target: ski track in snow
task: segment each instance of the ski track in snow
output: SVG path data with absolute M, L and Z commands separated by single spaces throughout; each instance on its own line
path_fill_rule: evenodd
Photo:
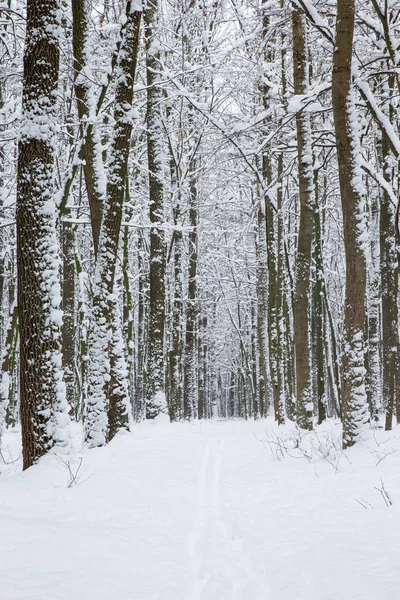
M 187 600 L 265 600 L 268 586 L 255 572 L 250 558 L 244 549 L 242 541 L 233 534 L 223 516 L 223 510 L 221 506 L 221 466 L 224 441 L 220 439 L 206 443 L 201 466 L 198 485 L 197 510 L 192 531 L 188 537 L 188 549 L 191 562 L 191 569 L 193 581 Z

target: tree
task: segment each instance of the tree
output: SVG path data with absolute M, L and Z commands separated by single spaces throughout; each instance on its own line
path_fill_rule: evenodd
M 57 108 L 56 104 L 59 67 L 59 1 L 28 0 L 24 56 L 23 93 L 18 155 L 17 232 L 18 295 L 20 342 L 20 395 L 24 469 L 28 468 L 54 445 L 68 445 L 68 412 L 61 363 L 61 350 L 60 327 L 61 323 L 59 270 L 60 264 L 54 179 L 54 152 L 57 121 Z
M 336 37 L 333 58 L 332 85 L 332 97 L 339 175 L 340 192 L 342 205 L 346 271 L 344 348 L 342 362 L 343 441 L 343 448 L 351 446 L 359 439 L 362 427 L 367 422 L 366 394 L 364 380 L 365 375 L 364 360 L 364 327 L 365 313 L 366 267 L 364 248 L 366 229 L 364 206 L 364 189 L 359 162 L 360 155 L 359 136 L 351 69 L 355 14 L 355 0 L 337 0 Z
M 311 363 L 310 316 L 310 286 L 314 211 L 314 181 L 312 160 L 312 145 L 310 115 L 301 107 L 296 113 L 299 183 L 300 213 L 300 220 L 296 260 L 296 277 L 294 307 L 294 334 L 296 354 L 296 378 L 297 422 L 303 428 L 312 430 L 313 403 L 312 394 Z M 294 6 L 292 12 L 293 36 L 293 69 L 294 93 L 299 96 L 306 94 L 308 85 L 307 63 L 308 65 L 304 17 L 301 11 Z
M 149 180 L 150 236 L 150 249 L 149 262 L 150 266 L 149 283 L 149 308 L 148 341 L 146 380 L 146 412 L 147 418 L 153 418 L 166 408 L 164 362 L 165 297 L 165 238 L 162 226 L 164 218 L 163 148 L 162 135 L 162 107 L 163 93 L 159 83 L 160 75 L 160 33 L 158 25 L 159 17 L 158 0 L 149 0 L 144 15 L 146 54 L 147 105 L 147 149 Z
M 129 428 L 129 415 L 127 401 L 126 368 L 123 351 L 122 334 L 122 322 L 119 316 L 115 290 L 115 278 L 127 174 L 131 135 L 133 126 L 132 105 L 142 10 L 136 2 L 128 0 L 126 4 L 126 18 L 121 30 L 121 41 L 118 62 L 114 115 L 114 128 L 109 151 L 108 176 L 98 255 L 94 280 L 92 320 L 92 327 L 89 338 L 91 357 L 89 372 L 89 385 L 85 427 L 87 440 L 90 446 L 103 445 L 113 437 L 119 428 Z

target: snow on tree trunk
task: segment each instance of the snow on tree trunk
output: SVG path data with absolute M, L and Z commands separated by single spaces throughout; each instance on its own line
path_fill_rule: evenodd
M 72 42 L 74 61 L 74 86 L 82 139 L 80 151 L 80 157 L 82 161 L 90 212 L 90 219 L 93 237 L 94 252 L 96 258 L 98 253 L 104 196 L 104 173 L 101 158 L 101 144 L 96 124 L 96 105 L 93 90 L 93 75 L 91 69 L 91 53 L 89 37 L 89 16 L 90 6 L 87 0 L 72 0 L 73 32 Z
M 158 0 L 152 0 L 147 3 L 147 7 L 144 14 L 146 49 L 147 105 L 147 147 L 149 178 L 149 197 L 151 230 L 150 237 L 149 311 L 146 380 L 146 418 L 154 418 L 161 412 L 166 411 L 164 360 L 165 296 L 165 244 L 164 233 L 161 227 L 164 219 L 163 151 L 162 142 L 162 106 L 163 92 L 159 85 L 160 75 L 160 44 L 158 26 Z
M 116 266 L 120 235 L 131 136 L 133 124 L 133 89 L 136 67 L 141 16 L 140 4 L 135 1 L 126 4 L 126 19 L 121 29 L 121 41 L 117 71 L 116 94 L 113 135 L 110 144 L 106 198 L 104 206 L 99 248 L 93 285 L 93 300 L 91 329 L 89 336 L 89 348 L 90 358 L 88 380 L 88 394 L 85 425 L 86 439 L 90 447 L 104 445 L 116 431 L 119 426 L 127 429 L 126 404 L 122 397 L 127 383 L 127 373 L 124 364 L 123 345 L 121 348 L 122 326 L 121 319 L 116 319 L 114 287 Z M 113 414 L 113 426 L 109 429 L 108 414 Z
M 360 154 L 358 125 L 351 81 L 351 68 L 355 13 L 354 0 L 337 0 L 336 37 L 333 61 L 332 84 L 332 95 L 339 174 L 340 191 L 342 204 L 346 269 L 344 347 L 342 361 L 343 448 L 351 446 L 359 440 L 363 426 L 368 419 L 366 399 L 364 357 L 364 334 L 366 275 L 366 264 L 364 248 L 366 232 L 364 201 L 364 190 L 361 171 L 359 165 Z
M 172 422 L 180 419 L 182 415 L 182 380 L 183 344 L 182 322 L 183 318 L 183 284 L 182 261 L 183 247 L 182 232 L 178 229 L 174 231 L 174 250 L 173 254 L 174 270 L 174 291 L 172 313 L 172 336 L 171 349 L 169 355 L 170 381 L 170 390 L 168 402 L 170 418 Z M 178 198 L 176 207 L 174 209 L 174 225 L 178 227 L 180 216 L 180 194 L 178 189 L 177 194 Z M 171 172 L 175 169 L 172 167 Z
M 189 235 L 189 262 L 188 285 L 188 296 L 186 314 L 186 327 L 184 361 L 184 381 L 183 398 L 184 418 L 189 419 L 198 414 L 198 390 L 197 371 L 198 367 L 197 358 L 197 322 L 198 318 L 197 297 L 197 260 L 198 248 L 197 229 L 198 223 L 197 200 L 197 184 L 194 176 L 192 173 L 190 185 L 189 220 L 191 229 Z M 196 170 L 196 160 L 194 158 L 191 169 Z
M 18 309 L 15 302 L 10 306 L 10 316 L 5 331 L 5 338 L 2 342 L 2 351 L 0 357 L 0 444 L 1 442 L 1 434 L 7 420 L 7 411 L 9 407 L 11 391 L 11 378 L 13 374 L 15 359 L 15 349 L 18 337 Z
M 108 406 L 108 437 L 107 441 L 110 441 L 120 429 L 124 429 L 129 430 L 131 409 L 128 394 L 128 367 L 125 359 L 124 346 L 124 340 L 122 335 L 122 321 L 118 302 L 117 285 L 113 296 L 112 313 L 112 318 L 113 328 L 111 334 L 109 353 L 110 357 L 110 378 L 107 385 L 107 394 L 109 399 Z
M 312 429 L 313 406 L 312 391 L 311 366 L 310 311 L 310 284 L 312 249 L 314 210 L 314 191 L 312 157 L 311 123 L 309 114 L 300 107 L 296 114 L 299 183 L 300 215 L 296 262 L 296 277 L 294 301 L 294 336 L 295 340 L 297 424 L 304 429 Z M 299 96 L 307 93 L 308 83 L 307 69 L 308 65 L 304 17 L 299 9 L 293 8 L 292 15 L 293 37 L 293 65 L 294 93 Z
M 257 235 L 256 244 L 257 266 L 257 326 L 259 357 L 259 376 L 260 398 L 260 404 L 259 408 L 261 417 L 266 416 L 268 411 L 268 369 L 267 371 L 268 352 L 268 254 L 266 234 L 266 221 L 264 212 L 260 202 L 257 212 Z
M 28 0 L 24 57 L 23 93 L 18 156 L 17 209 L 16 214 L 17 230 L 18 298 L 20 341 L 20 389 L 23 456 L 23 469 L 28 468 L 54 446 L 69 447 L 69 419 L 61 361 L 61 302 L 59 241 L 57 230 L 57 209 L 55 201 L 54 166 L 55 135 L 58 121 L 56 108 L 59 67 L 59 16 L 60 6 L 58 0 Z
M 387 410 L 386 417 L 386 429 L 391 429 L 393 413 L 396 402 L 396 381 L 397 355 L 399 347 L 398 324 L 398 314 L 396 281 L 398 268 L 398 259 L 396 251 L 395 222 L 395 210 L 390 197 L 386 190 L 382 190 L 380 206 L 380 271 L 382 302 L 382 381 L 383 403 Z M 382 157 L 384 177 L 391 186 L 392 174 L 390 168 L 389 145 L 384 131 L 382 137 Z

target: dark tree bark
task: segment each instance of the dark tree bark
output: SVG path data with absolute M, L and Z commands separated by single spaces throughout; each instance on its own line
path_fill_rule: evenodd
M 145 406 L 146 372 L 147 354 L 147 324 L 148 316 L 147 312 L 148 302 L 148 271 L 145 258 L 146 250 L 145 252 L 144 235 L 140 229 L 137 242 L 138 258 L 138 312 L 137 343 L 137 367 L 135 387 L 135 394 L 133 406 L 133 415 L 135 421 L 140 421 L 144 418 Z
M 336 37 L 333 59 L 332 86 L 332 94 L 341 199 L 342 205 L 346 267 L 344 350 L 342 362 L 343 448 L 351 446 L 359 439 L 360 431 L 367 418 L 366 407 L 364 356 L 364 327 L 365 313 L 366 267 L 362 236 L 364 213 L 360 174 L 357 170 L 358 134 L 356 130 L 355 105 L 352 94 L 351 77 L 351 69 L 355 14 L 355 0 L 337 0 Z
M 144 16 L 146 48 L 147 104 L 147 147 L 149 178 L 149 197 L 151 230 L 150 235 L 149 313 L 146 382 L 146 418 L 153 418 L 166 408 L 164 366 L 165 293 L 165 244 L 164 233 L 161 227 L 164 216 L 163 153 L 161 137 L 162 129 L 162 108 L 163 94 L 159 84 L 160 61 L 157 25 L 158 13 L 158 0 L 148 0 Z
M 298 159 L 300 211 L 300 221 L 296 261 L 296 278 L 294 302 L 294 335 L 296 355 L 296 387 L 297 409 L 297 422 L 303 429 L 312 429 L 313 403 L 312 395 L 311 362 L 310 309 L 310 284 L 312 249 L 314 209 L 314 201 L 313 194 L 314 188 L 312 158 L 311 131 L 310 116 L 304 111 L 297 111 L 296 116 Z M 308 88 L 306 39 L 303 13 L 298 9 L 293 7 L 292 16 L 293 42 L 293 59 L 294 93 L 298 95 L 304 94 Z
M 67 406 L 61 368 L 60 319 L 59 241 L 57 235 L 57 213 L 54 198 L 54 164 L 55 132 L 57 123 L 56 104 L 59 68 L 58 16 L 60 9 L 58 0 L 27 0 L 26 34 L 24 60 L 22 110 L 18 151 L 17 208 L 16 215 L 17 233 L 18 299 L 20 339 L 20 389 L 23 460 L 24 469 L 30 466 L 57 443 L 67 444 Z
M 126 20 L 122 28 L 115 103 L 113 136 L 110 143 L 110 152 L 106 195 L 98 256 L 94 281 L 92 318 L 93 322 L 89 340 L 89 346 L 91 355 L 88 396 L 86 411 L 86 439 L 91 447 L 102 445 L 111 439 L 119 428 L 128 428 L 127 390 L 123 380 L 127 372 L 123 363 L 123 350 L 120 346 L 119 341 L 122 331 L 122 325 L 115 299 L 115 277 L 123 208 L 126 187 L 127 169 L 133 123 L 132 114 L 133 90 L 138 50 L 140 25 L 142 12 L 134 9 L 134 2 L 128 1 L 126 5 Z
M 398 265 L 397 261 L 395 227 L 395 213 L 389 194 L 383 189 L 380 205 L 380 269 L 382 297 L 382 382 L 383 404 L 386 409 L 386 418 L 385 429 L 389 431 L 392 427 L 393 414 L 396 403 L 396 372 L 397 368 L 396 361 L 399 343 L 397 332 L 398 328 L 398 314 L 396 281 Z M 390 186 L 392 178 L 388 166 L 390 150 L 386 135 L 382 133 L 382 153 L 383 173 Z
M 186 326 L 184 360 L 184 379 L 183 400 L 184 418 L 189 419 L 196 415 L 198 411 L 198 392 L 197 369 L 197 319 L 198 315 L 197 304 L 197 227 L 198 223 L 197 200 L 197 185 L 195 177 L 192 173 L 190 187 L 189 222 L 191 227 L 189 235 L 189 262 L 188 285 L 188 296 L 186 312 Z M 195 169 L 196 161 L 193 161 L 192 169 Z
M 101 147 L 94 124 L 90 121 L 90 117 L 94 119 L 96 108 L 93 93 L 90 89 L 93 85 L 86 71 L 89 60 L 90 46 L 88 38 L 89 34 L 89 4 L 87 0 L 72 0 L 73 32 L 72 42 L 74 61 L 74 86 L 80 125 L 81 144 L 80 157 L 82 161 L 90 212 L 90 220 L 92 229 L 95 258 L 97 256 L 99 245 L 104 195 L 101 189 L 98 156 Z
M 174 293 L 172 311 L 172 345 L 169 356 L 170 381 L 168 403 L 170 420 L 175 421 L 180 419 L 182 415 L 182 391 L 183 371 L 182 367 L 183 357 L 183 290 L 182 255 L 182 244 L 183 240 L 182 231 L 177 229 L 173 235 L 173 239 L 174 249 L 173 253 L 174 271 Z M 180 202 L 178 198 L 178 203 L 174 209 L 174 225 L 179 226 L 180 210 Z
M 62 294 L 63 323 L 62 334 L 62 346 L 64 375 L 67 401 L 71 409 L 76 413 L 75 357 L 75 257 L 74 253 L 75 237 L 74 229 L 71 223 L 62 222 L 62 244 L 63 266 L 62 273 L 63 277 Z M 69 210 L 65 213 L 65 217 L 69 217 Z
M 321 424 L 327 417 L 325 382 L 324 355 L 324 333 L 323 310 L 323 297 L 325 284 L 324 279 L 323 260 L 322 229 L 321 216 L 320 214 L 321 206 L 319 202 L 317 189 L 316 191 L 316 204 L 314 218 L 314 243 L 315 275 L 316 281 L 314 285 L 314 321 L 316 344 L 315 352 L 316 384 L 316 388 L 318 419 L 318 424 Z
M 259 362 L 259 410 L 261 418 L 266 416 L 268 409 L 268 395 L 267 391 L 268 379 L 267 363 L 268 357 L 268 258 L 266 232 L 266 221 L 264 212 L 260 202 L 259 203 L 257 213 L 256 253 L 257 257 L 257 330 Z

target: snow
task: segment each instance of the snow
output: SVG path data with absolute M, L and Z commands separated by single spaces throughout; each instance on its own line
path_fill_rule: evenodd
M 394 600 L 398 598 L 400 550 L 398 524 L 400 513 L 400 427 L 391 432 L 373 430 L 368 439 L 343 453 L 340 449 L 340 425 L 334 422 L 318 427 L 318 433 L 301 433 L 292 426 L 277 428 L 272 421 L 169 423 L 165 416 L 136 426 L 132 432 L 117 436 L 108 446 L 87 451 L 80 448 L 82 431 L 75 425 L 75 458 L 51 454 L 23 473 L 18 473 L 19 463 L 8 462 L 19 454 L 19 430 L 4 433 L 2 455 L 9 464 L 1 464 L 0 491 L 0 525 L 2 536 L 0 551 L 1 599 L 8 600 L 186 600 L 344 600 Z M 78 480 L 72 486 L 68 464 Z M 386 504 L 382 483 L 393 505 Z

